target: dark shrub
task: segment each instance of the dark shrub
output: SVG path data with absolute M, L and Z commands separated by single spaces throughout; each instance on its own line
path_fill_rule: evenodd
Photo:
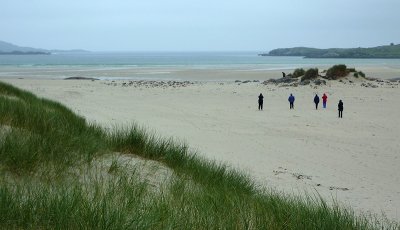
M 347 76 L 347 74 L 348 74 L 346 65 L 340 64 L 342 65 L 335 65 L 327 70 L 326 77 L 329 79 L 336 79 Z
M 311 83 L 310 80 L 305 80 L 303 81 L 302 81 L 298 84 L 301 85 L 309 85 Z
M 352 75 L 357 78 L 359 77 L 359 76 L 358 72 L 356 72 Z
M 364 78 L 365 78 L 366 75 L 364 75 L 366 74 L 361 71 L 359 71 L 358 74 L 360 76 Z
M 298 68 L 296 69 L 295 69 L 292 75 L 295 79 L 296 78 L 303 76 L 305 74 L 305 70 L 302 68 Z
M 317 78 L 318 76 L 318 69 L 316 68 L 311 68 L 313 69 L 308 69 L 305 73 L 303 77 L 302 76 L 301 81 L 303 81 Z
M 324 80 L 316 79 L 315 81 L 314 79 L 314 84 L 317 85 L 322 85 L 320 84 L 326 85 L 326 81 Z
M 356 72 L 355 68 L 347 68 L 347 72 L 348 72 L 352 73 L 353 71 L 353 73 Z

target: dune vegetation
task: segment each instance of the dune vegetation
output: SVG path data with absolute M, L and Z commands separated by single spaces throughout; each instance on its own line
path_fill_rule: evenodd
M 162 138 L 135 125 L 108 129 L 90 123 L 59 103 L 39 98 L 28 92 L 20 90 L 8 84 L 0 83 L 0 229 L 7 229 L 400 229 L 398 223 L 391 222 L 383 218 L 355 214 L 351 208 L 345 208 L 335 204 L 330 205 L 316 194 L 299 197 L 286 195 L 267 188 L 262 188 L 256 185 L 249 176 L 226 165 L 205 159 L 189 151 L 189 147 L 172 139 Z

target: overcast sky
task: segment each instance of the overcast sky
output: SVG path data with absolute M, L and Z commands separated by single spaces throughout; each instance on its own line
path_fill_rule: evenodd
M 400 0 L 112 0 L 0 0 L 0 40 L 23 46 L 50 49 L 67 49 L 80 48 L 95 51 L 268 51 L 275 48 L 283 47 L 306 46 L 320 48 L 343 47 L 368 47 L 400 42 Z

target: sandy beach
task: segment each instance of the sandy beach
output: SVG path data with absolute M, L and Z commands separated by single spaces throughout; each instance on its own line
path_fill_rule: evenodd
M 245 75 L 237 82 L 222 77 L 223 81 L 197 81 L 195 77 L 183 82 L 152 81 L 106 80 L 92 81 L 86 80 L 36 79 L 3 78 L 0 80 L 35 93 L 41 97 L 48 98 L 62 103 L 91 122 L 95 122 L 107 127 L 115 125 L 128 125 L 134 122 L 151 130 L 163 137 L 172 137 L 187 144 L 201 156 L 226 163 L 247 173 L 263 186 L 294 194 L 319 194 L 327 200 L 335 199 L 341 204 L 353 207 L 356 211 L 369 212 L 379 215 L 385 213 L 389 219 L 400 220 L 400 143 L 398 138 L 400 131 L 398 99 L 400 95 L 399 83 L 372 82 L 375 88 L 361 86 L 362 80 L 350 79 L 342 82 L 328 81 L 327 85 L 319 86 L 310 85 L 295 87 L 283 87 L 272 84 L 264 85 L 262 79 L 269 74 L 259 76 Z M 315 93 L 328 95 L 328 108 L 315 110 L 313 99 Z M 264 111 L 257 110 L 257 97 L 261 92 L 264 96 Z M 344 102 L 343 120 L 338 118 L 337 104 L 340 99 Z M 288 96 L 291 92 L 296 98 L 294 110 L 289 110 Z M 245 79 L 260 80 L 243 83 Z M 221 73 L 221 76 L 227 76 L 231 73 Z M 277 73 L 268 73 L 275 78 Z
M 282 77 L 282 72 L 291 73 L 294 69 L 291 64 L 285 64 L 277 68 L 276 67 L 280 65 L 255 65 L 250 64 L 246 65 L 219 65 L 167 66 L 143 66 L 139 67 L 125 66 L 115 66 L 115 67 L 96 65 L 90 66 L 45 65 L 29 66 L 0 66 L 0 79 L 15 78 L 38 79 L 62 79 L 70 77 L 77 77 L 94 78 L 102 80 L 128 80 L 132 79 L 139 80 L 167 80 L 184 81 L 188 80 L 213 81 L 258 80 L 263 81 L 267 79 Z M 400 66 L 398 63 L 381 65 L 375 64 L 348 65 L 349 68 L 355 68 L 362 71 L 369 77 L 384 79 L 400 78 Z M 309 64 L 302 65 L 298 68 L 318 68 L 321 72 L 331 67 L 331 64 Z

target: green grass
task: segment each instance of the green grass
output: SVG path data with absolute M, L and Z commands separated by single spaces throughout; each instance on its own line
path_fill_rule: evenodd
M 101 128 L 95 125 L 88 125 L 84 119 L 77 116 L 70 110 L 58 103 L 43 99 L 39 99 L 29 93 L 16 89 L 9 85 L 0 84 L 0 94 L 15 97 L 11 100 L 6 97 L 0 97 L 0 124 L 12 127 L 12 131 L 4 138 L 3 143 L 0 148 L 0 156 L 2 159 L 2 164 L 10 170 L 16 172 L 25 172 L 34 171 L 44 163 L 50 163 L 55 166 L 60 167 L 67 167 L 79 160 L 85 160 L 89 162 L 100 150 L 106 147 L 105 140 L 106 136 Z
M 23 91 L 0 82 L 0 229 L 7 229 L 257 229 L 400 229 L 398 223 L 392 223 L 388 220 L 356 215 L 351 209 L 328 204 L 317 195 L 298 197 L 278 193 L 270 189 L 260 188 L 246 175 L 224 164 L 204 159 L 189 151 L 187 146 L 172 139 L 161 138 L 135 125 L 128 127 L 116 127 L 109 132 L 95 124 L 88 124 L 84 119 L 58 103 L 38 98 L 28 92 Z M 97 161 L 114 152 L 125 154 L 134 154 L 143 158 L 154 160 L 174 171 L 170 179 L 164 181 L 157 189 L 139 174 L 145 169 L 138 166 L 134 170 L 114 159 L 108 163 L 106 169 L 97 168 L 93 169 Z

